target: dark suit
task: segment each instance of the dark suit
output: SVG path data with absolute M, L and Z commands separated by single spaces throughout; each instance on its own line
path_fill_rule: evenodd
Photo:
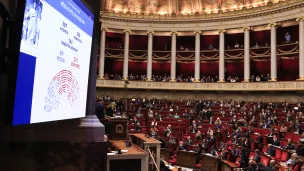
M 257 163 L 259 163 L 261 160 L 260 154 L 255 154 L 254 157 L 254 161 Z
M 258 145 L 259 144 L 263 144 L 264 139 L 263 136 L 259 136 L 257 140 Z
M 299 145 L 296 151 L 297 154 L 303 157 L 304 157 L 304 147 L 302 144 L 300 147 Z
M 275 150 L 273 146 L 269 146 L 271 147 L 268 147 L 267 152 L 267 154 L 273 157 L 274 155 L 275 157 Z
M 293 143 L 289 143 L 285 148 L 287 150 L 295 150 L 295 145 Z
M 224 160 L 228 160 L 228 152 L 223 152 L 221 157 L 223 161 Z
M 274 140 L 272 144 L 275 146 L 280 146 L 280 141 L 279 140 L 275 140 L 275 142 Z
M 99 102 L 98 101 L 95 105 L 95 112 L 96 116 L 100 119 L 104 119 L 105 117 L 104 109 L 104 105 Z
M 182 151 L 187 149 L 182 145 L 183 146 L 179 146 L 178 149 L 178 150 L 182 150 Z
M 166 166 L 164 161 L 162 160 L 160 160 L 160 170 L 163 171 L 170 171 L 169 167 Z

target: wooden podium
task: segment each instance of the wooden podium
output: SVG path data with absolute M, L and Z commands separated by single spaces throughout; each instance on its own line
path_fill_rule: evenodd
M 110 139 L 113 140 L 128 140 L 128 119 L 126 118 L 111 118 L 110 121 L 111 125 L 110 128 Z
M 219 169 L 220 159 L 217 157 L 212 156 L 208 154 L 202 154 L 201 159 L 201 170 L 204 171 L 218 171 Z
M 136 134 L 131 134 L 132 143 L 136 144 L 139 147 L 147 153 L 149 157 L 148 156 L 149 160 L 147 160 L 148 170 L 151 171 L 157 171 L 156 167 L 154 167 L 152 159 L 149 153 L 149 149 L 156 163 L 158 168 L 160 168 L 160 146 L 161 142 L 153 138 L 147 138 L 144 134 L 138 133 L 134 133 Z

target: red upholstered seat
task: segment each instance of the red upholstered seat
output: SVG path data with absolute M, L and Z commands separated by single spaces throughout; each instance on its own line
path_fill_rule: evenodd
M 298 171 L 299 167 L 300 167 L 298 163 L 294 168 L 293 171 Z
M 267 152 L 268 148 L 268 146 L 266 145 L 264 145 L 262 151 L 263 152 Z
M 281 160 L 282 150 L 278 148 L 274 149 L 276 150 L 275 155 L 275 159 L 279 161 Z
M 254 152 L 252 150 L 249 155 L 249 158 L 254 158 Z
M 240 167 L 240 162 L 241 158 L 239 157 L 237 157 L 236 160 L 235 164 L 239 167 Z
M 301 137 L 302 136 L 298 134 L 294 134 L 293 141 L 294 142 L 299 142 L 299 140 Z
M 287 161 L 289 156 L 288 152 L 284 151 L 282 151 L 281 156 L 281 160 L 282 162 L 286 162 Z
M 261 162 L 267 167 L 268 167 L 270 160 L 269 158 L 262 155 L 261 156 Z
M 291 132 L 287 132 L 285 136 L 286 141 L 288 139 L 294 140 L 293 139 L 294 135 L 295 134 Z

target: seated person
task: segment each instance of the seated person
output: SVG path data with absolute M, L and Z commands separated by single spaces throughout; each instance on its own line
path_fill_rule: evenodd
M 298 157 L 299 159 L 299 156 L 295 153 L 293 153 L 290 158 L 289 160 L 284 163 L 286 166 L 294 165 Z
M 186 149 L 184 145 L 184 143 L 185 142 L 181 141 L 180 140 L 178 150 L 185 151 Z
M 211 154 L 213 156 L 218 156 L 218 154 L 214 145 L 212 145 L 210 149 L 209 154 Z
M 284 123 L 282 123 L 280 129 L 280 137 L 283 138 L 284 138 L 286 133 L 287 133 L 288 128 L 287 127 Z
M 176 118 L 180 118 L 181 117 L 177 114 L 179 113 L 174 113 L 176 114 L 172 117 Z
M 169 124 L 165 130 L 165 137 L 170 137 L 171 133 L 172 133 L 171 129 L 171 125 Z
M 135 129 L 137 131 L 141 131 L 142 129 L 142 128 L 139 122 L 138 122 Z
M 240 155 L 238 148 L 237 149 L 235 144 L 232 145 L 232 150 L 231 151 L 234 156 L 236 156 Z
M 235 48 L 239 48 L 240 47 L 238 43 L 236 43 L 235 46 Z
M 258 43 L 257 43 L 252 47 L 255 48 L 259 48 L 260 47 Z
M 160 157 L 160 170 L 163 171 L 170 171 L 169 166 L 168 168 L 168 164 L 165 160 L 164 154 L 163 156 L 162 154 Z
M 292 143 L 291 139 L 288 139 L 288 143 L 284 148 L 287 150 L 295 150 L 296 148 L 294 144 Z
M 300 141 L 300 142 L 297 149 L 296 150 L 297 155 L 304 157 L 304 141 Z
M 228 160 L 228 152 L 226 148 L 222 148 L 221 152 L 222 150 L 221 159 L 224 160 Z
M 257 144 L 259 149 L 262 149 L 263 147 L 264 138 L 260 132 L 259 135 L 257 139 Z
M 202 140 L 202 135 L 200 131 L 201 130 L 198 130 L 195 135 L 195 139 L 198 140 Z
M 209 135 L 211 136 L 206 140 L 209 141 L 210 145 L 215 145 L 216 141 L 215 137 L 213 135 Z
M 280 141 L 278 140 L 276 134 L 275 136 L 274 134 L 273 139 L 272 145 L 276 146 L 280 146 Z
M 193 141 L 192 141 L 190 136 L 187 136 L 187 139 L 185 140 L 188 145 L 193 145 Z
M 252 160 L 256 163 L 259 163 L 261 160 L 260 152 L 257 148 L 255 151 L 254 157 L 253 155 L 253 158 L 250 159 Z
M 157 130 L 153 125 L 150 130 L 151 137 L 154 138 L 157 136 L 156 130 L 157 132 Z
M 188 117 L 188 113 L 186 109 L 184 113 L 183 112 L 183 117 L 186 118 Z
M 288 32 L 287 32 L 284 37 L 285 39 L 286 44 L 287 43 L 291 41 L 290 40 L 291 37 Z
M 152 126 L 156 127 L 158 123 L 157 123 L 156 119 L 154 119 L 151 124 L 151 126 Z
M 266 153 L 267 155 L 272 157 L 275 156 L 275 150 L 272 144 L 268 144 L 268 148 Z
M 268 167 L 265 167 L 261 165 L 258 165 L 258 167 L 259 171 L 278 171 L 279 170 L 279 166 L 276 164 L 275 160 L 271 160 Z

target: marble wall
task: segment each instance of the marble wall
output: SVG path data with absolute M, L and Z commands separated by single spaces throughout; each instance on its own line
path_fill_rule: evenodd
M 286 91 L 282 91 L 278 92 L 274 91 L 270 92 L 224 92 L 216 91 L 218 92 L 212 91 L 176 91 L 154 90 L 140 90 L 124 89 L 102 88 L 97 88 L 97 95 L 101 96 L 102 95 L 108 95 L 113 96 L 118 98 L 127 97 L 131 98 L 134 97 L 144 97 L 155 98 L 178 99 L 204 99 L 209 98 L 217 100 L 229 99 L 250 101 L 251 100 L 256 101 L 261 99 L 262 101 L 274 100 L 282 102 L 286 100 L 286 101 L 291 102 L 295 102 L 299 99 L 304 100 L 304 92 Z

